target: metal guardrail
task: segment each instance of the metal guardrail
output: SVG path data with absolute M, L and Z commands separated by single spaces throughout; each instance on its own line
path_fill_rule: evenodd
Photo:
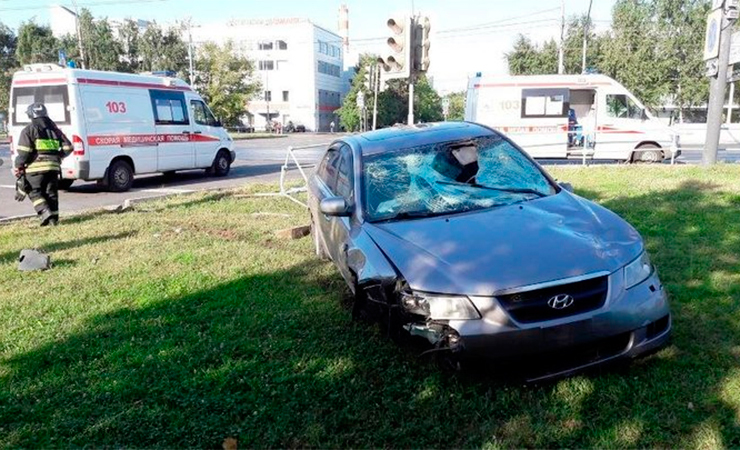
M 308 176 L 305 169 L 316 165 L 318 160 L 311 165 L 310 163 L 302 162 L 297 158 L 296 151 L 319 148 L 328 148 L 331 142 L 295 147 L 291 146 L 287 147 L 284 163 L 281 167 L 279 187 L 280 185 L 280 191 L 275 193 L 257 194 L 261 196 L 279 196 L 284 197 L 304 207 L 308 207 L 308 205 L 297 198 L 296 194 L 307 192 Z M 291 170 L 298 170 L 304 181 L 303 186 L 289 187 L 286 186 L 286 174 Z

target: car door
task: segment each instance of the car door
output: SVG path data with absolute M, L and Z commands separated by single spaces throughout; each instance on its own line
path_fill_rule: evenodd
M 194 146 L 195 158 L 195 166 L 199 168 L 203 168 L 211 166 L 216 154 L 220 147 L 220 124 L 202 100 L 195 98 L 191 98 L 189 102 L 193 125 L 193 133 L 190 138 Z
M 330 239 L 333 243 L 332 247 L 329 251 L 332 258 L 336 265 L 347 282 L 352 283 L 352 277 L 348 266 L 347 255 L 350 244 L 350 234 L 352 222 L 352 216 L 345 216 L 341 217 L 329 217 L 329 233 Z M 342 145 L 339 151 L 339 155 L 338 168 L 333 190 L 334 196 L 343 197 L 347 205 L 354 206 L 354 180 L 353 161 L 351 149 L 348 145 Z
M 190 122 L 188 109 L 184 93 L 179 91 L 159 90 L 150 90 L 150 94 L 154 115 L 158 146 L 157 171 L 162 172 L 195 168 L 194 147 L 191 139 L 192 127 Z
M 643 135 L 643 109 L 638 105 L 627 95 L 623 93 L 605 93 L 602 114 L 603 120 L 598 124 L 596 138 L 596 150 L 602 158 L 605 155 L 620 159 L 624 159 L 629 156 Z
M 315 212 L 314 223 L 319 232 L 321 239 L 326 245 L 327 250 L 331 256 L 333 254 L 332 249 L 335 244 L 331 239 L 330 233 L 331 229 L 330 217 L 323 214 L 320 210 L 320 204 L 323 199 L 333 197 L 335 188 L 340 157 L 339 146 L 329 148 L 322 159 L 317 170 L 316 181 L 317 179 L 316 188 L 315 204 L 313 208 Z

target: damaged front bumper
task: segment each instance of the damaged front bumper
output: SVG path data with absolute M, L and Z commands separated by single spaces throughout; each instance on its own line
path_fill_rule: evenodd
M 635 358 L 655 352 L 669 344 L 672 323 L 666 294 L 656 274 L 631 289 L 623 289 L 621 272 L 609 277 L 609 294 L 603 306 L 594 311 L 553 320 L 534 323 L 520 323 L 514 320 L 494 298 L 471 298 L 483 318 L 476 320 L 457 320 L 441 321 L 428 319 L 406 323 L 403 328 L 411 335 L 424 338 L 438 350 L 446 350 L 459 359 L 496 360 L 500 367 L 508 366 L 514 370 L 527 367 L 532 369 L 526 377 L 531 381 L 562 377 L 591 367 L 618 360 Z

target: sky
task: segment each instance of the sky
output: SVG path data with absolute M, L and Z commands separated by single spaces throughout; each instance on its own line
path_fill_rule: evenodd
M 467 77 L 477 72 L 499 75 L 508 73 L 504 54 L 511 49 L 516 36 L 521 33 L 537 42 L 560 37 L 561 0 L 396 0 L 293 0 L 271 1 L 238 0 L 78 0 L 78 6 L 87 8 L 97 17 L 145 19 L 168 23 L 191 18 L 195 24 L 209 24 L 224 23 L 232 19 L 258 19 L 282 17 L 306 18 L 319 25 L 332 31 L 337 31 L 339 5 L 346 3 L 349 9 L 351 51 L 385 53 L 386 21 L 392 14 L 414 11 L 430 17 L 432 30 L 430 55 L 431 61 L 430 72 L 437 90 L 443 93 L 465 90 Z M 22 22 L 34 18 L 37 23 L 49 23 L 48 5 L 61 4 L 72 8 L 71 2 L 47 0 L 0 0 L 0 22 L 16 29 Z M 592 17 L 598 27 L 604 28 L 608 26 L 615 0 L 593 0 Z M 565 0 L 565 16 L 583 14 L 588 10 L 589 0 Z

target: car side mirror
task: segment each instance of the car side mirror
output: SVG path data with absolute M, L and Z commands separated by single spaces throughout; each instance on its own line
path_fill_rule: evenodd
M 642 109 L 641 112 L 641 120 L 644 121 L 648 120 L 648 117 L 645 109 Z
M 567 182 L 561 182 L 559 184 L 561 188 L 571 193 L 575 192 L 574 191 L 574 189 L 571 183 Z
M 324 214 L 328 216 L 339 217 L 348 216 L 352 213 L 350 205 L 348 205 L 345 199 L 341 197 L 330 197 L 323 199 L 320 203 L 320 211 Z

